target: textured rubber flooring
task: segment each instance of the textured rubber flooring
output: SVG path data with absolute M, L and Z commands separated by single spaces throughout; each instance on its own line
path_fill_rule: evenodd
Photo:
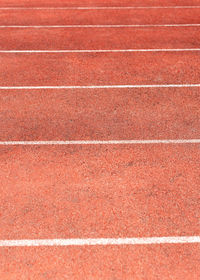
M 2 0 L 0 4 L 0 220 L 0 279 L 5 280 L 143 280 L 200 280 L 200 143 L 200 1 L 146 0 L 100 0 L 62 0 L 54 1 L 30 0 Z M 133 144 L 127 144 L 125 140 L 138 140 Z M 152 140 L 153 143 L 142 144 L 142 140 Z M 112 141 L 106 144 L 89 141 Z M 121 144 L 112 144 L 119 139 Z M 59 141 L 69 141 L 61 145 Z M 179 140 L 173 143 L 167 140 Z M 29 141 L 35 141 L 33 146 Z

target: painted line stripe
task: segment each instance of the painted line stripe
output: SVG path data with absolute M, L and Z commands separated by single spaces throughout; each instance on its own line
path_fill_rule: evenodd
M 200 144 L 200 139 L 176 139 L 172 140 L 104 140 L 79 140 L 59 141 L 0 141 L 0 145 L 113 145 L 134 144 Z
M 154 24 L 138 25 L 140 24 L 126 25 L 121 24 L 119 25 L 27 25 L 29 26 L 21 25 L 1 25 L 0 28 L 132 28 L 139 27 L 137 28 L 150 27 L 199 27 L 200 25 L 200 24 L 158 24 Z
M 0 86 L 0 90 L 13 90 L 18 89 L 16 90 L 25 89 L 99 89 L 126 88 L 175 88 L 196 87 L 200 87 L 200 84 L 166 84 L 158 85 L 160 84 L 156 85 L 100 85 L 96 86 L 91 85 L 85 86 Z
M 0 10 L 113 10 L 117 9 L 121 10 L 126 9 L 199 9 L 200 7 L 200 6 L 139 6 L 141 7 L 133 6 L 128 6 L 118 7 L 114 6 L 116 7 L 0 7 Z
M 91 238 L 85 239 L 45 239 L 23 240 L 0 240 L 0 247 L 4 247 L 35 246 L 81 246 L 104 245 L 143 245 L 166 244 L 173 244 L 196 243 L 200 243 L 200 236 L 177 236 L 175 237 L 158 237 L 136 238 L 105 238 L 89 239 Z
M 193 48 L 189 49 L 122 49 L 114 50 L 116 49 L 110 50 L 94 50 L 96 49 L 90 50 L 0 50 L 0 53 L 98 53 L 117 52 L 181 52 L 196 51 L 200 51 L 200 48 Z

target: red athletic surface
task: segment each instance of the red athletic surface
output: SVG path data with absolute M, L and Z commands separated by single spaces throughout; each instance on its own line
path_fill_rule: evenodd
M 89 24 L 93 25 L 97 24 L 104 25 L 109 24 L 113 25 L 122 24 L 126 25 L 129 24 L 184 24 L 188 23 L 192 24 L 199 23 L 200 8 L 198 9 L 176 9 L 128 9 L 123 11 L 119 9 L 113 10 L 51 10 L 47 12 L 46 10 L 7 10 L 1 11 L 0 25 L 85 25 Z
M 1 208 L 0 239 L 65 238 L 131 237 L 200 235 L 199 221 L 200 200 L 199 187 L 200 182 L 199 175 L 199 168 L 200 154 L 198 145 L 185 145 L 150 145 L 84 146 L 60 147 L 56 146 L 20 147 L 1 147 L 1 161 L 0 170 L 1 176 L 0 202 Z
M 68 28 L 22 29 L 8 28 L 0 30 L 0 50 L 59 50 L 91 50 L 95 49 L 99 50 L 104 49 L 110 50 L 115 49 L 133 49 L 182 48 L 199 48 L 200 42 L 200 36 L 199 27 L 147 27 L 143 28 Z
M 139 280 L 148 279 L 152 280 L 157 279 L 167 280 L 171 279 L 176 280 L 198 280 L 200 277 L 199 265 L 200 253 L 200 248 L 199 244 L 181 245 L 167 245 L 139 246 L 129 246 L 85 247 L 78 248 L 74 247 L 62 248 L 55 247 L 31 248 L 0 248 L 0 253 L 3 257 L 0 263 L 0 277 L 5 280 L 38 279 L 46 280 L 47 279 L 54 279 L 58 280 L 62 279 L 71 280 L 87 279 L 91 280 L 95 279 L 99 280 L 122 279 L 131 280 L 135 279 Z
M 23 146 L 0 146 L 0 240 L 14 239 L 89 238 L 98 238 L 180 236 L 200 235 L 200 196 L 199 192 L 200 180 L 200 144 L 156 144 L 154 145 L 119 145 Z M 104 89 L 0 90 L 0 141 L 97 140 L 158 139 L 200 139 L 200 87 L 189 88 Z M 177 244 L 116 246 L 30 247 L 13 248 L 0 247 L 0 280 L 74 280 L 200 280 L 200 248 L 197 244 Z M 0 86 L 70 86 L 93 85 L 200 84 L 200 51 L 189 52 L 111 53 L 10 54 L 0 53 Z M 136 28 L 48 28 L 40 29 L 0 28 L 0 50 L 57 50 L 106 49 L 199 48 L 200 36 L 199 27 L 142 27 Z M 39 10 L 0 10 L 0 25 L 126 24 L 149 24 L 200 23 L 200 9 L 141 9 L 137 10 Z M 12 7 L 133 6 L 169 6 L 200 5 L 200 1 L 133 0 L 60 0 L 56 1 L 26 0 L 2 0 L 0 7 Z
M 104 0 L 55 0 L 44 0 L 46 1 L 40 0 L 5 0 L 1 1 L 1 7 L 10 7 L 8 6 L 15 7 L 69 7 L 79 7 L 84 6 L 89 7 L 94 6 L 92 7 L 101 6 L 106 6 L 110 7 L 115 6 L 121 7 L 119 6 L 164 6 L 195 6 L 200 5 L 200 0 L 180 0 L 166 0 L 133 0 L 108 0 L 110 1 Z
M 12 141 L 19 140 L 86 140 L 141 139 L 190 139 L 199 137 L 199 126 L 200 106 L 199 88 L 193 88 L 158 88 L 148 89 L 110 89 L 54 90 L 27 90 L 1 91 L 0 100 L 0 115 L 4 117 L 0 119 L 0 139 L 4 141 L 8 140 Z
M 200 70 L 199 66 L 200 62 L 200 52 L 164 52 L 142 53 L 70 53 L 34 54 L 1 54 L 0 77 L 0 86 L 64 86 L 93 85 L 97 86 L 100 85 L 155 84 L 190 84 L 199 83 Z

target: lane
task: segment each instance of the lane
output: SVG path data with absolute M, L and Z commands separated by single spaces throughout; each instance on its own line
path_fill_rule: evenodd
M 200 157 L 199 144 L 183 145 L 151 145 L 143 146 L 139 145 L 99 146 L 73 146 L 67 147 L 59 146 L 40 146 L 9 147 L 1 146 L 0 160 L 1 190 L 0 207 L 1 212 L 0 229 L 0 239 L 42 239 L 61 238 L 140 237 L 163 236 L 188 236 L 200 234 L 199 223 L 199 164 Z
M 47 7 L 68 7 L 87 6 L 120 6 L 175 6 L 180 5 L 180 4 L 179 1 L 169 0 L 142 0 L 144 1 L 139 0 L 135 0 L 133 4 L 133 0 L 123 0 L 123 2 L 119 0 L 108 0 L 110 1 L 104 0 L 99 1 L 97 0 L 57 0 L 55 6 L 55 1 L 53 0 L 42 1 L 42 3 L 41 4 L 41 0 L 32 0 L 30 5 L 30 0 L 4 0 L 1 4 L 0 6 L 3 7 L 10 7 L 8 6 L 15 7 L 42 7 L 40 6 Z M 195 6 L 200 5 L 200 0 L 182 0 L 181 5 L 186 6 Z
M 100 140 L 165 139 L 196 139 L 200 138 L 200 125 L 199 121 L 200 117 L 200 98 L 199 96 L 200 88 L 153 88 L 149 89 L 94 89 L 64 90 L 15 90 L 11 92 L 8 90 L 2 90 L 0 96 L 0 141 L 12 141 L 75 140 Z
M 103 85 L 119 85 L 168 84 L 198 84 L 200 72 L 199 65 L 200 57 L 198 52 L 183 52 L 179 53 L 175 52 L 161 53 L 156 53 L 125 53 L 72 53 L 50 54 L 0 54 L 1 61 L 0 70 L 0 86 L 85 86 L 90 85 L 94 86 Z
M 19 280 L 28 278 L 41 280 L 50 279 L 84 279 L 86 274 L 88 279 L 121 279 L 132 280 L 133 276 L 137 279 L 146 279 L 144 278 L 169 280 L 170 278 L 175 280 L 184 279 L 188 280 L 200 278 L 199 260 L 200 258 L 200 246 L 195 244 L 193 245 L 165 245 L 143 246 L 103 247 L 63 248 L 50 248 L 46 247 L 40 248 L 0 248 L 1 261 L 0 264 L 0 277 L 5 280 L 14 279 Z
M 118 10 L 120 9 L 112 10 L 47 10 L 1 10 L 0 17 L 0 25 L 69 25 L 115 25 L 121 24 L 125 25 L 132 24 L 143 24 L 141 25 L 150 24 L 200 24 L 199 18 L 200 8 L 195 9 L 136 9 Z
M 0 36 L 0 50 L 57 50 L 62 49 L 67 50 L 114 49 L 140 49 L 165 48 L 199 48 L 200 42 L 200 27 L 150 27 L 146 28 L 126 28 L 126 30 L 123 28 L 69 28 L 65 29 L 61 28 L 51 29 L 1 29 Z

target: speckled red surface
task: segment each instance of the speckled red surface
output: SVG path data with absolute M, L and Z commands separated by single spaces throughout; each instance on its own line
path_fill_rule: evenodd
M 179 280 L 183 279 L 188 280 L 198 280 L 200 277 L 199 263 L 200 257 L 200 248 L 199 244 L 183 245 L 167 245 L 139 246 L 128 246 L 114 247 L 110 246 L 104 247 L 60 248 L 56 247 L 50 248 L 45 247 L 41 248 L 0 248 L 0 254 L 4 256 L 0 264 L 0 277 L 5 280 L 10 280 L 14 279 L 19 280 L 24 279 L 45 280 L 49 279 L 64 280 L 80 280 L 78 279 L 97 280 L 119 280 L 123 279 L 130 280 L 159 280 Z
M 74 25 L 78 24 L 82 25 L 86 24 L 104 24 L 102 25 L 111 24 L 180 24 L 191 23 L 189 24 L 199 23 L 199 13 L 200 9 L 184 9 L 184 13 L 182 9 L 159 9 L 159 11 L 156 9 L 131 9 L 123 10 L 117 9 L 119 10 L 49 10 L 47 14 L 47 10 L 7 10 L 1 11 L 0 24 L 1 25 L 61 25 L 70 24 Z
M 135 49 L 180 48 L 199 48 L 200 36 L 199 27 L 190 26 L 192 27 L 181 27 L 183 28 L 175 27 L 160 27 L 128 28 L 125 33 L 123 28 L 61 28 L 29 29 L 11 28 L 1 29 L 0 36 L 0 49 L 9 50 L 15 49 L 20 50 L 63 50 L 75 50 L 112 49 Z
M 199 173 L 200 169 L 199 164 L 200 158 L 199 145 L 149 145 L 85 146 L 59 147 L 55 146 L 21 147 L 1 147 L 1 196 L 0 200 L 1 210 L 0 239 L 55 238 L 120 237 L 143 236 L 200 235 L 199 218 L 200 207 L 199 202 Z
M 0 239 L 25 239 L 127 237 L 182 236 L 200 235 L 200 196 L 199 192 L 200 180 L 200 144 L 162 145 L 31 146 L 0 146 Z M 0 90 L 0 141 L 29 140 L 86 140 L 151 139 L 200 139 L 200 109 L 199 88 L 158 88 L 156 89 L 104 89 L 54 90 Z M 0 279 L 5 280 L 144 280 L 200 280 L 200 248 L 197 244 L 164 244 L 160 245 L 59 247 L 0 248 Z M 200 52 L 154 52 L 150 53 L 27 54 L 0 54 L 0 86 L 100 85 L 137 84 L 181 84 L 200 83 Z M 87 28 L 51 29 L 0 29 L 0 49 L 97 49 L 158 48 L 198 48 L 200 39 L 199 27 L 153 28 L 128 29 L 114 28 L 91 29 Z M 155 9 L 157 10 L 75 11 L 7 11 L 0 10 L 0 25 L 81 24 L 138 24 L 199 23 L 200 9 Z M 98 6 L 155 6 L 200 5 L 200 0 L 169 1 L 165 0 L 122 0 L 60 0 L 56 1 L 26 0 L 2 0 L 0 7 L 15 6 L 35 7 Z
M 149 139 L 178 139 L 199 138 L 199 127 L 200 105 L 199 88 L 160 88 L 148 89 L 115 89 L 43 90 L 5 90 L 1 91 L 0 100 L 0 128 L 0 139 L 5 141 L 26 140 L 90 140 Z
M 182 0 L 180 4 L 180 0 L 133 0 L 122 0 L 108 0 L 110 1 L 104 0 L 55 0 L 44 0 L 10 0 L 4 0 L 2 1 L 1 2 L 1 7 L 7 7 L 11 6 L 18 7 L 16 6 L 23 7 L 57 7 L 70 7 L 75 6 L 73 7 L 82 6 L 94 6 L 92 7 L 101 6 L 176 6 L 178 5 L 195 6 L 200 4 L 200 0 Z
M 1 54 L 0 77 L 0 86 L 51 86 L 74 85 L 106 85 L 149 84 L 188 84 L 199 83 L 200 70 L 199 66 L 200 62 L 200 52 L 156 52 L 152 53 L 86 53 L 36 54 Z

